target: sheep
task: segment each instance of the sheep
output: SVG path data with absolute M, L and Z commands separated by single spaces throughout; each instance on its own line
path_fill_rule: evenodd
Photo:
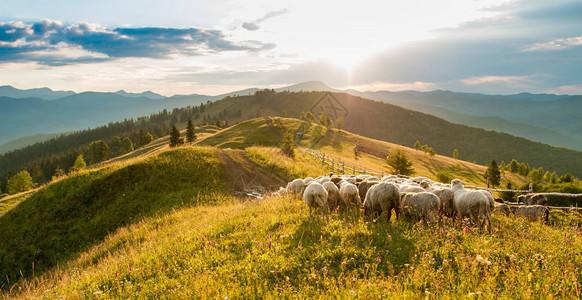
M 421 192 L 419 193 L 407 193 L 402 197 L 400 205 L 402 215 L 408 219 L 418 220 L 422 220 L 426 222 L 434 223 L 437 219 L 440 224 L 440 200 L 437 195 L 429 192 Z
M 358 186 L 358 188 L 360 199 L 365 199 L 367 191 L 368 191 L 370 187 L 374 185 L 380 183 L 375 181 L 369 181 L 368 180 L 361 182 Z
M 361 204 L 361 200 L 360 198 L 358 189 L 355 184 L 354 184 L 347 182 L 342 182 L 339 190 L 340 194 L 340 198 L 344 207 L 359 207 Z
M 429 180 L 424 180 L 420 183 L 420 187 L 421 187 L 427 191 L 428 192 L 430 192 L 435 189 L 434 188 L 431 181 Z
M 392 209 L 394 209 L 397 221 L 399 219 L 400 211 L 400 194 L 398 188 L 394 183 L 382 182 L 370 187 L 367 193 L 363 204 L 364 214 L 368 216 L 372 214 L 379 218 L 383 211 L 387 213 L 387 219 L 389 223 L 392 213 Z
M 528 206 L 510 206 L 511 210 L 516 216 L 523 217 L 528 220 L 534 222 L 539 220 L 545 223 L 548 223 L 549 217 L 550 212 L 548 208 L 542 205 L 532 205 Z
M 494 198 L 490 192 L 485 190 L 478 190 L 487 197 L 489 204 L 491 213 L 493 211 L 495 202 Z
M 305 177 L 307 178 L 303 179 L 305 184 L 307 185 L 312 182 L 316 180 L 315 179 L 311 177 Z
M 279 189 L 271 194 L 271 196 L 274 196 L 281 197 L 287 194 L 287 189 L 282 187 L 279 188 Z
M 455 209 L 455 214 L 459 216 L 459 218 L 469 217 L 473 220 L 478 222 L 479 229 L 480 233 L 487 220 L 488 224 L 488 231 L 491 232 L 491 214 L 489 200 L 486 195 L 479 191 L 471 190 L 465 190 L 461 181 L 457 179 L 452 179 L 451 184 L 452 190 L 454 194 L 453 205 Z
M 338 206 L 340 203 L 340 197 L 339 188 L 332 182 L 326 182 L 322 184 L 328 193 L 328 199 L 327 197 L 328 206 L 330 210 L 335 210 Z
M 511 211 L 508 205 L 507 204 L 495 202 L 493 213 L 499 213 L 504 214 L 508 216 L 511 214 Z
M 413 185 L 403 185 L 402 187 L 401 185 L 400 192 L 403 193 L 418 193 L 425 192 L 427 191 L 423 188 L 419 186 Z
M 288 183 L 287 188 L 288 193 L 295 196 L 304 194 L 303 193 L 305 188 L 306 188 L 306 184 L 303 179 L 296 179 Z
M 409 180 L 416 183 L 420 183 L 425 180 L 431 181 L 430 179 L 426 177 L 421 176 L 419 177 L 410 178 Z
M 343 179 L 340 177 L 333 177 L 329 180 L 332 182 L 339 188 L 339 181 L 340 183 Z
M 316 179 L 317 182 L 321 184 L 326 183 L 324 182 L 328 182 L 330 181 L 330 177 L 326 176 L 320 176 L 322 177 L 318 177 L 318 179 Z
M 320 184 L 315 182 L 308 185 L 305 189 L 303 196 L 304 201 L 308 205 L 309 209 L 309 217 L 312 218 L 312 209 L 320 208 L 323 216 L 323 211 L 326 206 L 327 208 L 327 203 L 328 193 L 326 189 Z
M 454 208 L 453 203 L 454 195 L 453 191 L 449 188 L 438 188 L 432 190 L 431 193 L 435 194 L 440 199 L 441 205 L 441 214 L 446 216 L 449 217 L 453 217 L 454 215 Z
M 518 196 L 518 203 L 523 203 L 526 205 L 546 205 L 548 204 L 548 200 L 546 195 L 536 194 L 528 194 L 526 195 L 522 195 Z

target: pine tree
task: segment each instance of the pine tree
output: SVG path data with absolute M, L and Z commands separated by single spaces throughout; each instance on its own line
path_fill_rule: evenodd
M 85 168 L 87 165 L 84 159 L 82 154 L 76 158 L 76 159 L 73 165 L 70 169 L 70 170 L 74 172 L 79 171 Z
M 404 152 L 400 150 L 396 150 L 391 153 L 387 158 L 387 164 L 391 167 L 393 172 L 397 174 L 408 176 L 415 174 L 412 161 L 409 160 L 407 156 Z
M 121 139 L 119 136 L 115 136 L 111 141 L 109 144 L 109 148 L 112 156 L 117 156 L 121 154 L 120 152 L 121 146 Z M 141 130 L 140 131 L 141 133 Z
M 515 193 L 513 192 L 500 192 L 500 195 L 503 200 L 507 202 L 511 202 L 515 201 Z M 506 186 L 507 191 L 508 190 L 512 190 L 514 187 L 511 182 L 508 182 Z
M 417 150 L 419 150 L 421 147 L 422 146 L 419 140 L 417 140 L 414 145 L 413 147 Z
M 195 128 L 191 120 L 188 120 L 187 129 L 186 140 L 188 143 L 192 143 L 196 141 Z
M 125 137 L 122 141 L 122 142 L 120 150 L 120 154 L 125 154 L 134 151 L 133 143 L 129 137 Z
M 453 154 L 453 158 L 458 159 L 459 153 L 457 149 L 454 149 Z
M 293 134 L 288 129 L 285 134 L 281 145 L 281 149 L 283 153 L 290 157 L 294 158 L 295 156 Z
M 325 111 L 322 111 L 318 120 L 319 123 L 325 126 L 329 126 L 330 124 L 330 120 Z
M 495 187 L 499 185 L 500 184 L 501 176 L 498 166 L 494 158 L 489 165 L 486 171 L 485 170 L 484 178 L 489 180 L 488 181 L 490 186 Z
M 25 170 L 22 170 L 8 180 L 7 184 L 8 194 L 14 194 L 26 191 L 32 189 L 35 185 L 29 172 Z
M 281 115 L 282 117 L 286 117 L 288 115 L 286 110 L 284 109 L 283 108 Z
M 182 145 L 184 142 L 182 138 L 180 137 L 180 133 L 176 126 L 173 126 L 170 133 L 170 147 L 176 147 Z

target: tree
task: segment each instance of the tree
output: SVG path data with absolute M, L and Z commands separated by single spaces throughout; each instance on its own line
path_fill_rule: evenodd
M 490 186 L 495 187 L 499 185 L 500 184 L 501 176 L 498 166 L 494 158 L 492 160 L 484 174 L 484 178 L 489 180 L 488 181 Z
M 84 159 L 82 154 L 76 158 L 76 159 L 73 165 L 70 169 L 70 170 L 74 172 L 79 171 L 85 168 L 87 165 Z
M 330 126 L 330 122 L 331 122 L 326 112 L 324 111 L 323 110 L 319 117 L 318 122 L 323 125 L 326 126 Z
M 419 140 L 417 140 L 414 145 L 413 147 L 417 150 L 419 150 L 421 147 L 422 146 Z
M 360 155 L 360 147 L 357 143 L 356 145 L 354 145 L 353 149 L 355 161 L 356 159 L 357 161 Z
M 151 133 L 147 132 L 142 129 L 140 129 L 139 134 L 138 143 L 138 147 L 141 147 L 146 145 L 152 142 L 154 138 L 153 137 Z
M 339 117 L 335 122 L 335 127 L 339 130 L 337 131 L 342 131 L 340 130 L 344 127 L 345 119 L 343 117 Z
M 312 112 L 308 111 L 305 116 L 306 120 L 310 122 L 314 122 L 316 117 L 315 116 Z
M 120 152 L 121 146 L 121 139 L 119 136 L 115 136 L 111 141 L 109 145 L 109 148 L 112 156 L 117 156 L 121 154 Z M 140 131 L 141 133 L 141 130 Z
M 91 164 L 99 163 L 100 162 L 108 159 L 109 153 L 109 147 L 106 143 L 101 140 L 100 140 L 92 142 L 89 146 L 89 150 L 91 154 Z
M 196 141 L 195 128 L 191 120 L 188 120 L 187 129 L 186 140 L 188 143 L 192 143 Z
M 519 171 L 519 163 L 516 159 L 512 159 L 509 165 L 509 171 L 513 172 L 514 173 L 518 173 Z
M 300 115 L 300 120 L 306 120 L 306 114 L 303 110 Z
M 285 117 L 288 115 L 286 110 L 284 109 L 283 109 L 281 114 L 284 118 Z
M 453 154 L 453 158 L 458 159 L 459 154 L 458 149 L 454 149 Z
M 288 129 L 285 134 L 281 145 L 281 149 L 284 154 L 290 157 L 294 158 L 295 156 L 293 134 Z
M 515 193 L 513 192 L 500 192 L 500 196 L 504 201 L 509 202 L 514 202 L 515 200 Z M 506 186 L 507 191 L 508 190 L 512 190 L 514 187 L 511 182 L 508 182 Z
M 553 184 L 557 183 L 559 180 L 559 179 L 556 172 L 555 171 L 551 173 L 549 180 L 550 183 Z
M 170 147 L 176 147 L 182 145 L 184 142 L 183 138 L 180 137 L 180 133 L 176 126 L 173 126 L 170 133 Z
M 129 137 L 125 137 L 122 141 L 122 142 L 120 150 L 120 154 L 125 154 L 134 151 L 133 143 Z
M 574 181 L 574 176 L 572 174 L 568 173 L 566 173 L 559 178 L 561 183 L 570 183 Z
M 7 183 L 8 194 L 14 194 L 26 191 L 32 189 L 35 185 L 29 172 L 25 170 L 23 170 L 18 173 L 10 178 Z
M 51 181 L 53 181 L 65 175 L 65 174 L 64 170 L 59 168 L 60 169 L 56 169 L 54 174 L 51 179 Z
M 407 176 L 413 175 L 415 173 L 412 161 L 409 160 L 405 152 L 400 150 L 396 150 L 387 156 L 387 161 L 388 165 L 389 165 L 394 173 Z

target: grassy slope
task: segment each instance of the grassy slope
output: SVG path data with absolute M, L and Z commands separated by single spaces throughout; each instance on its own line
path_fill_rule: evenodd
M 165 152 L 147 159 L 118 164 L 95 171 L 86 171 L 59 181 L 40 190 L 0 216 L 0 238 L 3 242 L 0 248 L 0 273 L 3 281 L 8 277 L 13 283 L 19 276 L 20 272 L 26 276 L 32 273 L 32 262 L 37 273 L 66 261 L 86 249 L 118 228 L 135 222 L 144 217 L 167 212 L 172 208 L 199 203 L 201 201 L 213 201 L 209 197 L 216 193 L 224 193 L 226 189 L 221 179 L 224 175 L 214 149 L 210 148 L 182 148 Z
M 503 161 L 508 162 L 513 158 L 536 167 L 542 166 L 547 170 L 555 171 L 561 174 L 570 172 L 578 177 L 582 177 L 582 152 L 551 146 L 503 133 L 451 123 L 431 115 L 405 109 L 401 107 L 378 101 L 373 101 L 343 93 L 332 93 L 350 113 L 346 118 L 344 128 L 348 131 L 372 138 L 402 145 L 411 146 L 418 140 L 423 144 L 427 144 L 435 149 L 437 153 L 452 156 L 453 150 L 458 149 L 461 158 L 468 161 L 475 161 L 481 164 L 488 164 L 494 157 L 499 163 Z M 291 93 L 284 92 L 261 97 L 251 96 L 232 97 L 207 105 L 205 114 L 213 116 L 226 110 L 231 112 L 241 109 L 241 117 L 227 116 L 231 124 L 237 122 L 260 116 L 273 116 L 280 115 L 282 110 L 286 110 L 290 117 L 299 118 L 301 111 L 307 111 L 324 96 L 326 92 L 311 92 Z
M 360 170 L 364 169 L 379 172 L 390 172 L 389 168 L 385 161 L 386 154 L 394 149 L 399 149 L 405 152 L 412 161 L 417 175 L 435 179 L 435 174 L 440 170 L 445 170 L 455 177 L 480 186 L 486 185 L 483 175 L 486 169 L 484 166 L 440 155 L 431 156 L 421 151 L 387 142 L 372 139 L 344 131 L 330 130 L 316 124 L 311 124 L 294 119 L 277 117 L 268 119 L 258 118 L 243 122 L 223 130 L 201 141 L 200 144 L 222 147 L 243 148 L 253 145 L 278 146 L 281 142 L 284 130 L 288 129 L 294 132 L 303 132 L 304 136 L 302 140 L 296 140 L 296 146 L 307 147 L 322 151 L 338 160 L 344 161 L 346 166 L 355 167 Z M 502 182 L 510 181 L 515 184 L 523 184 L 526 179 L 522 176 L 505 171 Z M 356 143 L 363 147 L 362 156 L 356 160 L 353 155 L 353 147 Z
M 290 199 L 268 198 L 264 200 L 225 203 L 215 206 L 202 206 L 186 208 L 121 229 L 60 270 L 39 278 L 37 286 L 30 282 L 23 286 L 24 296 L 39 296 L 77 298 L 91 297 L 122 298 L 182 298 L 201 297 L 224 298 L 258 297 L 275 298 L 284 297 L 315 298 L 335 296 L 350 298 L 394 297 L 415 298 L 430 296 L 438 298 L 458 298 L 480 293 L 487 298 L 571 298 L 579 296 L 582 259 L 577 253 L 582 245 L 580 230 L 525 222 L 501 216 L 494 217 L 494 233 L 480 235 L 461 227 L 425 228 L 420 224 L 412 225 L 401 222 L 370 222 L 352 215 L 332 215 L 324 222 L 318 218 L 310 220 L 303 202 Z

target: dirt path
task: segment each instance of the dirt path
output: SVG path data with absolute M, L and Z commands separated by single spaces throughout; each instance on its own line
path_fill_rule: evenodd
M 282 178 L 269 174 L 259 166 L 244 156 L 244 151 L 240 150 L 218 150 L 218 156 L 222 163 L 229 181 L 229 188 L 233 194 L 238 195 L 259 194 L 263 195 L 270 191 L 278 189 L 281 186 L 285 186 L 287 181 Z

